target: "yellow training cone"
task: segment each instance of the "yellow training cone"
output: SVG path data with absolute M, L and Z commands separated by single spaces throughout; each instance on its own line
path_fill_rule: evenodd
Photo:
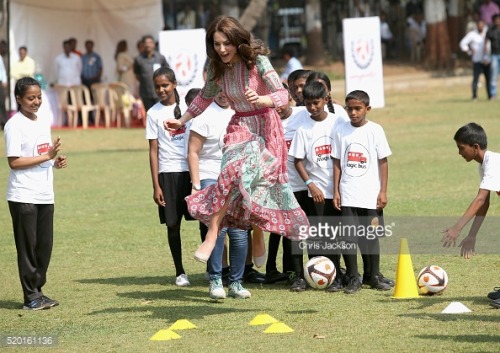
M 417 298 L 419 297 L 417 284 L 413 268 L 411 257 L 408 246 L 407 239 L 402 238 L 400 242 L 400 248 L 397 268 L 395 288 L 393 298 L 399 299 L 412 298 Z
M 267 333 L 289 333 L 294 331 L 294 330 L 285 324 L 281 322 L 279 322 L 271 325 L 265 330 L 262 332 Z
M 259 314 L 261 315 L 257 315 L 249 324 L 250 325 L 264 325 L 276 323 L 279 321 L 267 314 Z
M 155 335 L 153 335 L 150 339 L 150 340 L 155 341 L 162 341 L 175 339 L 179 339 L 182 337 L 181 336 L 174 332 L 170 330 L 164 330 L 166 329 L 158 331 Z
M 182 320 L 177 320 L 173 325 L 169 327 L 169 330 L 182 330 L 193 329 L 197 327 L 189 321 L 185 319 L 180 319 Z

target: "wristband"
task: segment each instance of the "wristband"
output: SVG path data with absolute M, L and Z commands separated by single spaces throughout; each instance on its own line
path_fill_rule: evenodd
M 309 184 L 313 182 L 311 179 L 309 179 L 305 181 L 305 185 L 308 186 L 309 186 Z
M 192 189 L 197 190 L 195 191 L 200 191 L 201 189 L 201 185 L 199 184 L 192 184 Z

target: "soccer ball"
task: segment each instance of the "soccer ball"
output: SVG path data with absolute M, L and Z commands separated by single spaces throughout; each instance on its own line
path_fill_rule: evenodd
M 429 295 L 442 293 L 446 288 L 448 283 L 448 276 L 444 269 L 439 266 L 435 265 L 431 265 L 422 269 L 418 275 L 417 281 L 420 293 L 423 294 L 429 294 Z
M 326 257 L 322 256 L 318 256 L 310 259 L 304 266 L 304 277 L 308 284 L 313 288 L 322 289 L 326 288 L 332 284 L 336 276 L 336 269 L 332 261 Z

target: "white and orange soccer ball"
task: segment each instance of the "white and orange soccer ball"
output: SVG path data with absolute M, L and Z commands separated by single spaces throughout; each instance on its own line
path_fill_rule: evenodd
M 448 276 L 445 270 L 439 266 L 435 265 L 431 265 L 422 269 L 418 275 L 417 280 L 418 287 L 421 294 L 429 294 L 429 295 L 442 293 L 446 289 L 448 282 Z
M 335 279 L 336 275 L 336 269 L 332 261 L 326 257 L 322 256 L 318 256 L 310 259 L 304 266 L 304 278 L 311 288 L 324 289 L 331 285 Z

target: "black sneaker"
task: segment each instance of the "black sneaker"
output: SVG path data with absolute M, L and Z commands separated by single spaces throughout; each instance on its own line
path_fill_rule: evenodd
M 244 280 L 246 283 L 250 283 L 259 284 L 264 283 L 265 279 L 265 274 L 261 273 L 257 271 L 252 267 L 247 266 L 245 269 L 244 276 Z
M 349 283 L 344 289 L 344 293 L 348 294 L 352 294 L 360 290 L 361 288 L 361 283 L 359 280 L 359 276 L 353 276 L 352 278 L 351 276 Z
M 271 284 L 282 281 L 286 281 L 288 279 L 288 275 L 280 272 L 277 270 L 274 270 L 270 271 L 266 271 L 264 284 Z
M 290 288 L 291 291 L 300 292 L 305 291 L 307 287 L 306 281 L 303 279 L 299 277 L 296 277 Z
M 495 286 L 494 291 L 491 292 L 486 296 L 490 299 L 495 301 L 500 299 L 500 287 L 496 287 Z
M 489 304 L 495 308 L 500 309 L 500 299 L 496 299 L 498 300 L 494 300 Z
M 44 295 L 41 297 L 43 302 L 49 305 L 49 307 L 54 307 L 59 305 L 59 302 L 56 300 L 51 299 L 48 297 Z
M 392 287 L 388 284 L 381 281 L 379 276 L 373 276 L 370 282 L 370 286 L 372 289 L 381 290 L 390 290 L 391 288 Z
M 343 286 L 341 277 L 337 276 L 332 284 L 325 289 L 328 292 L 338 292 L 342 290 Z
M 395 283 L 394 280 L 384 277 L 384 276 L 380 271 L 378 277 L 380 282 L 387 284 L 391 287 L 394 287 Z M 364 286 L 368 286 L 371 287 L 371 279 L 369 273 L 368 275 L 364 274 L 362 277 L 362 283 Z
M 379 281 L 383 283 L 387 284 L 391 287 L 394 287 L 395 285 L 395 281 L 391 279 L 384 277 L 384 275 L 383 274 L 379 272 Z
M 42 299 L 42 297 L 38 298 L 26 303 L 24 303 L 23 308 L 25 310 L 33 310 L 33 311 L 49 309 L 51 306 Z
M 297 276 L 296 273 L 297 272 L 292 271 L 291 271 L 287 272 L 288 277 L 287 282 L 290 286 L 295 280 Z

